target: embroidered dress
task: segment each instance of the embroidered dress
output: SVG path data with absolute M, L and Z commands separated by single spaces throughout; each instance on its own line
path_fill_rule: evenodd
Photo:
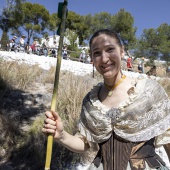
M 166 93 L 162 87 L 157 81 L 149 79 L 136 80 L 130 91 L 128 99 L 120 104 L 118 108 L 108 108 L 99 101 L 98 96 L 99 89 L 101 88 L 102 83 L 100 83 L 91 90 L 84 99 L 79 123 L 79 129 L 80 133 L 86 140 L 90 142 L 101 143 L 108 141 L 113 135 L 113 133 L 123 141 L 127 141 L 131 143 L 137 143 L 142 146 L 145 146 L 146 142 L 151 141 L 154 147 L 159 147 L 165 144 L 170 143 L 170 131 L 167 129 L 170 129 L 170 102 L 168 97 Z M 133 157 L 132 152 L 134 148 L 133 146 L 130 157 L 134 158 Z M 164 167 L 163 163 L 159 164 Z M 146 169 L 147 164 L 143 167 Z M 129 158 L 129 162 L 131 161 L 131 158 Z M 106 165 L 106 159 L 104 163 Z

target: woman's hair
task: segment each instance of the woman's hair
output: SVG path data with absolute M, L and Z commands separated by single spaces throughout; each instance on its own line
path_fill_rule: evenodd
M 122 42 L 118 34 L 114 31 L 107 29 L 103 29 L 99 30 L 93 34 L 93 35 L 90 39 L 89 45 L 91 49 L 91 46 L 93 39 L 97 37 L 102 34 L 103 34 L 107 35 L 116 39 L 119 46 L 122 47 L 122 45 L 123 47 Z

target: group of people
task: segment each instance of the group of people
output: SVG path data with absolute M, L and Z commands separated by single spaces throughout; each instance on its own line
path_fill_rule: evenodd
M 52 45 L 50 45 L 49 41 L 49 37 L 47 37 L 43 43 L 41 45 L 36 43 L 36 42 L 35 40 L 31 46 L 32 52 L 37 54 L 40 55 L 45 55 L 47 58 L 47 56 L 56 57 L 57 55 L 58 45 L 56 41 L 54 40 Z M 62 50 L 62 55 L 63 59 L 68 59 L 67 47 L 68 46 L 64 44 Z
M 43 134 L 49 134 L 53 135 L 54 141 L 59 143 L 71 151 L 81 153 L 85 152 L 90 148 L 92 143 L 97 144 L 99 149 L 97 154 L 90 166 L 88 170 L 168 170 L 169 163 L 168 156 L 170 160 L 170 101 L 168 96 L 163 88 L 156 80 L 132 78 L 125 75 L 121 69 L 121 63 L 125 53 L 123 44 L 116 32 L 106 29 L 101 29 L 93 34 L 89 42 L 90 50 L 90 56 L 96 69 L 103 78 L 103 81 L 94 86 L 92 90 L 87 93 L 82 102 L 82 108 L 79 119 L 78 126 L 78 132 L 74 135 L 67 132 L 64 128 L 63 122 L 57 111 L 46 111 L 44 116 L 46 116 L 42 130 Z M 162 156 L 160 153 L 156 152 L 156 148 L 160 149 L 162 153 L 166 151 L 166 154 Z
M 19 40 L 17 44 L 16 40 L 19 38 L 17 36 L 13 36 L 13 37 L 7 45 L 7 51 L 16 51 L 14 52 L 22 50 L 23 52 L 26 48 L 26 43 L 25 42 L 26 36 L 24 35 L 22 35 Z
M 56 57 L 57 53 L 57 50 L 58 46 L 56 42 L 57 41 L 54 41 L 52 46 L 49 45 L 49 38 L 48 36 L 42 44 L 37 43 L 37 42 L 35 39 L 34 41 L 30 47 L 32 52 L 33 53 L 39 55 L 45 55 L 46 57 L 50 55 L 53 57 Z
M 26 51 L 28 53 L 33 53 L 39 55 L 43 55 L 48 56 L 50 54 L 54 57 L 56 57 L 57 53 L 57 50 L 58 46 L 56 42 L 57 41 L 54 41 L 52 46 L 49 46 L 49 38 L 47 37 L 45 42 L 41 45 L 40 45 L 35 39 L 31 45 L 28 45 L 25 40 L 26 40 L 26 36 L 24 35 L 22 35 L 17 43 L 18 36 L 17 38 L 17 36 L 13 36 L 9 43 L 7 45 L 7 51 L 16 51 L 14 52 L 21 51 Z
M 90 52 L 85 49 L 87 48 L 82 48 L 79 58 L 79 61 L 83 63 L 91 63 L 91 59 L 89 53 Z
M 140 73 L 144 73 L 144 64 L 145 58 L 143 57 L 141 58 L 140 59 L 138 65 L 138 72 Z M 129 58 L 128 56 L 126 63 L 127 61 L 127 70 L 129 71 L 133 71 L 133 63 L 132 65 L 133 61 L 131 55 Z

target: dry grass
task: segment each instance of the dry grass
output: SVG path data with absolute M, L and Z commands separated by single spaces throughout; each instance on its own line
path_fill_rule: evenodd
M 0 83 L 5 84 L 2 82 L 6 82 L 4 83 L 9 85 L 8 86 L 13 88 L 15 87 L 17 89 L 22 89 L 22 90 L 26 88 L 41 74 L 42 70 L 36 65 L 30 67 L 29 65 L 25 64 L 19 64 L 15 62 L 10 62 L 2 60 L 0 62 L 0 78 L 1 82 Z M 1 87 L 2 89 L 2 86 Z
M 61 71 L 60 75 L 59 88 L 57 98 L 57 103 L 56 110 L 57 110 L 64 121 L 65 127 L 70 133 L 72 133 L 76 132 L 76 129 L 77 123 L 81 109 L 82 100 L 87 93 L 101 78 L 95 71 L 95 77 L 96 78 L 92 79 L 92 75 L 81 76 L 77 76 L 67 71 Z M 48 83 L 54 84 L 55 71 L 55 67 L 51 67 L 51 68 L 46 75 L 45 73 L 41 79 L 41 83 L 45 84 Z M 52 88 L 47 91 L 51 93 L 52 93 L 53 89 Z
M 41 78 L 41 83 L 46 84 L 47 83 L 54 84 L 55 74 L 56 67 L 55 69 L 55 67 L 51 67 L 48 71 L 49 72 L 44 73 L 46 74 L 42 76 L 44 77 Z
M 45 161 L 46 143 L 46 137 L 42 134 L 41 129 L 44 120 L 44 116 L 40 116 L 35 119 L 30 125 L 29 121 L 30 128 L 26 133 L 21 130 L 21 126 L 20 119 L 10 118 L 7 111 L 5 111 L 2 106 L 0 109 L 2 112 L 0 115 L 0 132 L 4 131 L 2 136 L 1 134 L 1 146 L 0 151 L 4 150 L 7 151 L 8 149 L 8 154 L 0 155 L 0 160 L 2 160 L 6 157 L 10 161 L 11 161 L 16 165 L 16 169 L 24 169 L 29 167 L 34 170 L 35 169 L 43 169 Z M 92 79 L 92 75 L 88 75 L 83 77 L 76 76 L 68 72 L 62 71 L 60 75 L 60 79 L 58 95 L 57 104 L 57 110 L 63 119 L 65 127 L 70 133 L 74 134 L 77 130 L 77 124 L 79 116 L 81 109 L 81 104 L 83 99 L 86 94 L 93 86 L 98 80 L 96 75 L 96 79 Z M 0 91 L 17 89 L 21 89 L 22 91 L 27 90 L 34 84 L 34 82 L 44 85 L 51 83 L 52 85 L 54 82 L 55 67 L 52 67 L 48 72 L 40 69 L 36 66 L 29 66 L 25 64 L 20 65 L 14 62 L 1 61 L 0 66 L 0 79 L 2 83 L 3 81 L 3 86 L 0 86 Z M 50 165 L 55 169 L 67 169 L 75 167 L 80 160 L 80 155 L 69 151 L 58 144 L 54 143 L 53 152 L 55 161 Z M 52 89 L 49 89 L 48 92 L 52 93 Z M 36 165 L 31 163 L 36 161 Z M 18 114 L 24 114 L 23 110 L 22 112 Z M 20 112 L 19 110 L 16 112 Z
M 89 90 L 93 87 L 94 83 L 90 77 L 91 76 L 79 77 L 81 76 L 76 76 L 70 73 L 65 72 L 67 73 L 63 74 L 62 75 L 60 81 L 58 96 L 57 109 L 58 111 L 65 121 L 65 126 L 69 132 L 75 132 L 76 130 L 77 120 L 78 120 L 81 109 L 82 100 Z

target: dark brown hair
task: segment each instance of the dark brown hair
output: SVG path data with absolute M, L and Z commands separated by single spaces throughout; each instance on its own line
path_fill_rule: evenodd
M 103 29 L 99 30 L 93 34 L 91 38 L 90 39 L 89 45 L 91 49 L 91 46 L 93 39 L 102 34 L 103 34 L 107 35 L 116 39 L 119 46 L 122 47 L 123 45 L 119 35 L 114 31 L 107 29 Z

